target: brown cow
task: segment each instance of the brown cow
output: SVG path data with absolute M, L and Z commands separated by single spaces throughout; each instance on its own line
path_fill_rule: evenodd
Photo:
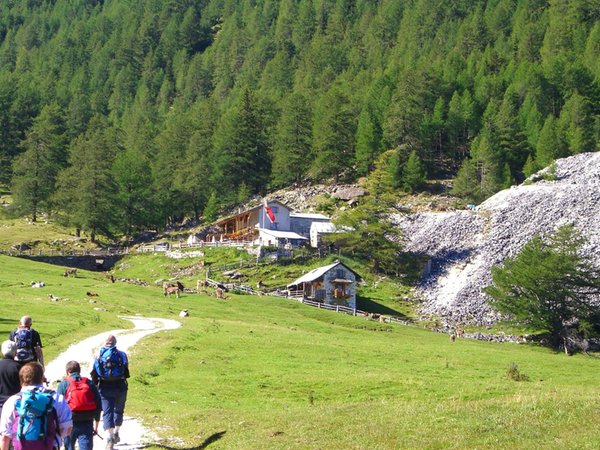
M 217 300 L 218 299 L 225 299 L 224 291 L 225 290 L 219 287 L 218 287 L 215 292 Z
M 164 296 L 170 295 L 174 293 L 175 293 L 177 298 L 179 298 L 179 292 L 183 293 L 184 289 L 184 288 L 183 284 L 178 281 L 174 283 L 166 282 L 163 283 L 163 292 Z
M 204 280 L 197 280 L 196 286 L 196 290 L 199 291 L 200 291 L 200 289 L 205 287 L 207 286 L 207 282 Z

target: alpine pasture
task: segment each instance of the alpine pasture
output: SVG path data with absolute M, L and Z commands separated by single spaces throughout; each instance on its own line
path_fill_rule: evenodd
M 44 354 L 48 361 L 72 343 L 105 330 L 131 326 L 118 315 L 138 315 L 179 319 L 183 327 L 147 337 L 129 353 L 132 375 L 126 414 L 138 417 L 161 438 L 148 448 L 281 449 L 513 448 L 600 448 L 599 418 L 600 388 L 597 383 L 600 359 L 583 354 L 570 357 L 531 345 L 496 344 L 460 339 L 453 343 L 447 336 L 415 327 L 385 324 L 308 307 L 291 300 L 231 294 L 225 301 L 206 295 L 184 293 L 180 299 L 163 297 L 161 287 L 111 283 L 103 274 L 81 271 L 76 279 L 62 277 L 64 268 L 0 255 L 0 332 L 7 336 L 22 314 L 31 315 L 44 343 Z M 506 375 L 513 363 L 529 380 L 517 382 Z M 44 288 L 31 288 L 30 281 L 45 281 Z M 191 317 L 177 318 L 180 309 L 188 309 Z M 100 294 L 92 299 L 86 296 L 87 290 Z M 49 293 L 61 300 L 52 302 Z M 149 273 L 154 270 L 149 256 Z

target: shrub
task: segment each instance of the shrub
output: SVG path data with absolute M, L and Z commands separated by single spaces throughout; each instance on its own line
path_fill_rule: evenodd
M 520 372 L 520 371 L 517 364 L 513 362 L 509 367 L 506 373 L 507 378 L 508 378 L 514 381 L 528 381 L 529 377 L 526 375 Z

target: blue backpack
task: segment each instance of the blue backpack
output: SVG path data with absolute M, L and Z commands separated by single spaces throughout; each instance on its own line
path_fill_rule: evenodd
M 19 398 L 15 402 L 12 443 L 15 450 L 52 450 L 55 444 L 55 439 L 58 428 L 58 417 L 54 405 L 54 391 L 35 388 L 30 390 L 26 390 L 19 394 Z
M 96 372 L 101 380 L 108 381 L 113 381 L 123 379 L 125 378 L 125 362 L 122 353 L 115 347 L 102 347 L 99 355 L 94 364 Z
M 19 328 L 16 333 L 14 337 L 16 346 L 16 359 L 23 362 L 28 361 L 34 360 L 35 358 L 33 350 L 33 335 L 32 331 L 28 328 Z

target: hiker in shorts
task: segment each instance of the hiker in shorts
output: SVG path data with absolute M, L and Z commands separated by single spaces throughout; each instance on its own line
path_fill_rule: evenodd
M 21 391 L 9 398 L 4 404 L 0 418 L 0 450 L 9 450 L 11 442 L 15 450 L 22 450 L 26 448 L 42 448 L 46 450 L 59 449 L 62 444 L 62 439 L 71 434 L 72 424 L 71 412 L 63 396 L 44 388 L 43 384 L 44 376 L 44 368 L 39 362 L 31 362 L 24 365 L 19 372 Z
M 60 382 L 57 388 L 57 394 L 63 395 L 72 412 L 73 428 L 72 433 L 64 439 L 65 450 L 74 450 L 76 441 L 80 450 L 93 450 L 93 435 L 97 433 L 98 426 L 102 409 L 102 405 L 100 395 L 96 386 L 91 380 L 81 376 L 81 371 L 80 364 L 76 361 L 69 361 L 66 365 L 66 378 Z
M 15 359 L 23 363 L 33 361 L 37 361 L 44 365 L 41 339 L 39 333 L 31 327 L 32 325 L 32 318 L 29 316 L 23 316 L 20 320 L 18 327 L 11 331 L 9 335 L 10 340 L 16 343 L 16 354 Z
M 123 416 L 127 395 L 128 388 L 127 379 L 129 376 L 128 359 L 126 353 L 117 349 L 115 336 L 109 335 L 96 357 L 91 375 L 92 379 L 98 386 L 102 402 L 103 420 L 103 426 L 106 436 L 106 450 L 112 450 L 114 445 L 120 442 L 119 430 L 123 422 Z
M 0 415 L 1 413 L 2 407 L 9 397 L 19 392 L 21 388 L 19 377 L 19 371 L 21 367 L 20 363 L 14 360 L 16 349 L 14 341 L 7 340 L 2 343 L 1 349 L 3 358 L 0 362 Z

